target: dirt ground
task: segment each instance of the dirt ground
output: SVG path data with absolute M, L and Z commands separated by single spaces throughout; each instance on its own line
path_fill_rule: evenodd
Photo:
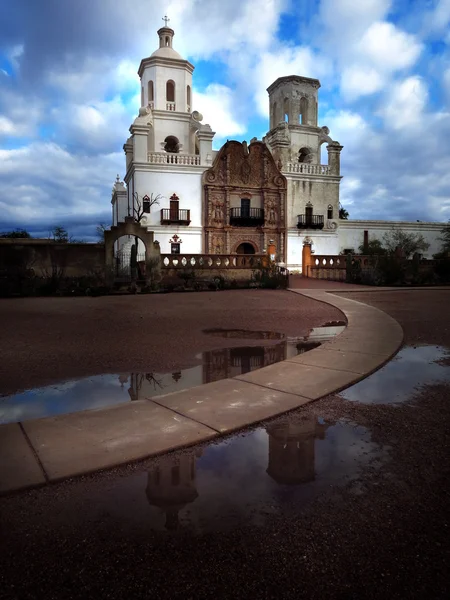
M 286 291 L 241 290 L 234 291 L 126 296 L 111 296 L 96 298 L 44 298 L 0 300 L 0 329 L 1 333 L 0 354 L 0 394 L 7 394 L 72 378 L 109 373 L 132 372 L 165 372 L 187 368 L 198 363 L 195 354 L 221 347 L 260 344 L 258 340 L 223 339 L 205 334 L 202 330 L 211 328 L 240 329 L 279 332 L 293 337 L 307 335 L 310 329 L 330 321 L 343 319 L 342 313 L 335 308 Z

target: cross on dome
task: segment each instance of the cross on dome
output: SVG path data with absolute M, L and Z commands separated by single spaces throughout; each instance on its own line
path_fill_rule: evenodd
M 161 19 L 164 20 L 165 24 L 165 28 L 166 27 L 168 26 L 168 22 L 171 20 L 166 16 L 168 15 L 166 15 Z

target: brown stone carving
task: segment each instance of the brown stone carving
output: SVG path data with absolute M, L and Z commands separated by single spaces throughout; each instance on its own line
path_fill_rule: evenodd
M 212 167 L 205 172 L 203 178 L 204 185 L 216 186 L 220 184 L 239 187 L 244 183 L 246 188 L 277 187 L 286 186 L 286 180 L 277 167 L 272 155 L 266 145 L 259 141 L 253 142 L 248 148 L 248 156 L 242 144 L 236 141 L 228 141 L 221 149 L 216 156 Z M 274 178 L 278 176 L 281 180 L 274 184 Z M 267 184 L 263 181 L 267 176 Z
M 272 154 L 264 142 L 252 141 L 249 145 L 234 141 L 228 141 L 215 156 L 213 165 L 204 172 L 202 181 L 205 192 L 205 230 L 207 251 L 211 253 L 235 252 L 240 243 L 250 242 L 255 246 L 256 252 L 262 252 L 265 245 L 264 229 L 271 230 L 270 238 L 276 240 L 277 250 L 282 249 L 280 233 L 284 233 L 286 229 L 284 205 L 287 191 L 287 181 L 276 164 Z M 253 211 L 251 215 L 258 215 L 253 226 L 243 219 L 239 222 L 239 199 L 250 198 L 251 202 L 250 208 L 265 209 L 259 213 Z M 261 199 L 265 199 L 262 206 Z M 264 220 L 261 224 L 261 215 Z

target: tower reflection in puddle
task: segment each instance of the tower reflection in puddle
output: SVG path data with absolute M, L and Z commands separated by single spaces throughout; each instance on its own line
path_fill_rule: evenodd
M 324 440 L 326 431 L 330 424 L 321 423 L 313 419 L 305 419 L 292 422 L 270 425 L 266 427 L 269 438 L 269 456 L 267 472 L 277 484 L 293 485 L 309 482 L 315 480 L 315 445 L 316 439 Z
M 202 454 L 201 449 L 193 452 L 176 455 L 172 455 L 162 458 L 159 464 L 149 471 L 146 492 L 147 498 L 150 504 L 159 508 L 165 515 L 165 528 L 169 530 L 177 530 L 179 523 L 179 511 L 192 502 L 199 496 L 196 487 L 196 459 Z
M 188 449 L 155 460 L 154 466 L 148 471 L 146 494 L 149 504 L 158 509 L 145 517 L 150 526 L 156 528 L 192 530 L 197 532 L 228 529 L 237 526 L 253 525 L 262 526 L 269 515 L 279 514 L 283 510 L 297 513 L 308 501 L 329 490 L 330 486 L 343 484 L 358 478 L 361 468 L 370 462 L 372 468 L 380 464 L 385 455 L 382 449 L 372 441 L 368 430 L 351 422 L 325 422 L 321 419 L 296 415 L 290 416 L 244 434 L 238 435 L 205 446 L 196 452 Z

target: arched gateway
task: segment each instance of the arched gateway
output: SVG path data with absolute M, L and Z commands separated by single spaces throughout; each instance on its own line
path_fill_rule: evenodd
M 145 247 L 145 279 L 148 286 L 154 280 L 160 278 L 160 250 L 159 243 L 154 241 L 154 233 L 143 226 L 132 217 L 125 217 L 125 222 L 121 222 L 116 226 L 112 226 L 110 230 L 105 231 L 105 263 L 106 277 L 108 284 L 112 285 L 115 280 L 114 249 L 115 242 L 123 236 L 132 236 L 142 241 Z

